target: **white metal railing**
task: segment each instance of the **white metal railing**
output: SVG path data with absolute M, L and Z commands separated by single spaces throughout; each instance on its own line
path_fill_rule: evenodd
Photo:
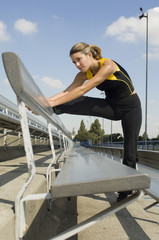
M 24 140 L 24 145 L 26 154 L 29 173 L 28 178 L 25 183 L 22 187 L 16 198 L 15 205 L 16 222 L 15 229 L 15 240 L 22 239 L 25 234 L 27 229 L 25 217 L 25 201 L 33 200 L 48 199 L 53 198 L 49 192 L 51 181 L 51 174 L 52 170 L 51 167 L 55 162 L 56 157 L 55 155 L 54 142 L 52 134 L 55 128 L 58 137 L 59 135 L 61 153 L 59 161 L 60 160 L 65 157 L 65 153 L 73 147 L 72 141 L 65 127 L 61 121 L 56 115 L 37 85 L 36 84 L 20 59 L 15 53 L 7 52 L 2 54 L 3 60 L 4 65 L 8 79 L 17 97 L 19 112 L 20 121 Z M 33 111 L 45 119 L 49 135 L 50 143 L 52 154 L 52 158 L 50 163 L 47 169 L 46 177 L 47 181 L 47 192 L 43 194 L 34 194 L 23 197 L 25 192 L 35 175 L 36 171 L 32 146 L 29 128 L 28 118 L 26 113 L 26 109 L 25 105 L 30 106 Z M 57 169 L 53 169 L 53 171 L 57 171 Z

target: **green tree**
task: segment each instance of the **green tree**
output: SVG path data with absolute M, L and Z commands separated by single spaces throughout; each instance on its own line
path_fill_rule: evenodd
M 115 142 L 122 142 L 124 140 L 121 134 L 119 133 L 116 133 L 112 134 L 112 141 Z M 109 135 L 109 141 L 111 141 L 111 135 Z
M 143 137 L 141 136 L 139 136 L 138 139 L 138 141 L 143 141 Z
M 75 139 L 79 140 L 81 142 L 87 142 L 88 140 L 88 130 L 87 132 L 83 119 L 80 124 L 80 127 L 76 136 L 75 135 Z
M 97 144 L 101 142 L 102 134 L 101 124 L 100 123 L 98 119 L 97 118 L 94 122 L 93 124 L 92 122 L 89 132 L 89 139 L 91 139 L 93 144 Z
M 144 139 L 150 140 L 148 137 L 148 133 L 147 135 L 147 139 L 146 137 L 146 133 L 144 132 L 142 136 L 144 142 L 146 140 Z
M 105 143 L 109 141 L 109 137 L 110 135 L 109 134 L 105 134 L 104 136 L 103 134 L 103 143 Z
M 156 141 L 157 142 L 154 144 L 158 144 L 159 136 L 158 134 L 157 137 L 149 139 L 152 141 Z

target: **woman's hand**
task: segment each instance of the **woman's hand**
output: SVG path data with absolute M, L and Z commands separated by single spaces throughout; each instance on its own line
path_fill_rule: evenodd
M 37 115 L 38 117 L 39 114 L 34 111 L 28 106 L 27 105 L 25 106 L 30 112 L 31 110 L 32 114 Z
M 54 107 L 54 101 L 53 97 L 48 98 L 47 100 L 51 107 Z

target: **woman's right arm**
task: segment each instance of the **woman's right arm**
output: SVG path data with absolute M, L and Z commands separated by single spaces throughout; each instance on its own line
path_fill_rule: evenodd
M 62 97 L 73 90 L 74 89 L 82 85 L 83 85 L 83 83 L 87 80 L 87 76 L 86 73 L 83 73 L 79 72 L 76 76 L 73 82 L 71 83 L 69 87 L 68 87 L 63 91 L 47 99 L 50 104 L 52 104 L 50 103 L 54 100 Z

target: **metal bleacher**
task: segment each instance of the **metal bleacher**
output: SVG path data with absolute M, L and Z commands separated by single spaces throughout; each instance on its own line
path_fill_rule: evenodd
M 137 168 L 140 172 L 148 174 L 151 178 L 151 183 L 149 188 L 145 189 L 144 190 L 145 193 L 152 197 L 155 201 L 153 203 L 146 207 L 146 209 L 148 209 L 158 204 L 159 202 L 159 156 L 159 151 L 144 151 L 138 150 L 138 159 Z M 99 153 L 101 153 L 114 160 L 118 162 L 122 162 L 123 154 L 123 148 L 116 147 L 94 146 L 88 146 L 88 148 L 90 148 Z
M 93 194 L 102 193 L 106 193 L 124 191 L 133 191 L 131 196 L 120 202 L 115 202 L 103 211 L 100 211 L 92 217 L 84 221 L 79 224 L 75 224 L 72 228 L 68 228 L 65 232 L 58 234 L 49 239 L 63 240 L 76 234 L 112 214 L 124 208 L 135 201 L 140 198 L 142 194 L 142 190 L 150 186 L 150 179 L 147 174 L 143 174 L 133 169 L 116 162 L 109 159 L 104 159 L 93 152 L 82 148 L 80 149 L 73 147 L 72 141 L 66 129 L 54 112 L 47 100 L 31 76 L 18 56 L 15 53 L 7 52 L 2 54 L 3 61 L 8 79 L 17 97 L 21 124 L 25 144 L 26 156 L 29 172 L 29 176 L 27 180 L 16 197 L 15 208 L 15 217 L 16 221 L 15 230 L 15 239 L 17 240 L 21 239 L 25 236 L 27 227 L 26 220 L 25 203 L 29 201 L 44 199 L 50 200 L 59 198 Z M 49 173 L 54 162 L 54 145 L 51 134 L 49 134 L 50 140 L 50 144 L 53 154 L 53 158 L 47 171 L 48 180 L 47 183 L 47 192 L 38 194 L 29 194 L 25 196 L 24 195 L 36 172 L 32 146 L 30 138 L 26 113 L 25 105 L 29 106 L 31 109 L 42 117 L 47 121 L 49 133 L 53 125 L 59 131 L 61 131 L 65 141 L 64 153 L 67 152 L 67 158 L 61 169 L 53 169 L 53 171 L 60 171 L 54 181 L 52 182 Z

